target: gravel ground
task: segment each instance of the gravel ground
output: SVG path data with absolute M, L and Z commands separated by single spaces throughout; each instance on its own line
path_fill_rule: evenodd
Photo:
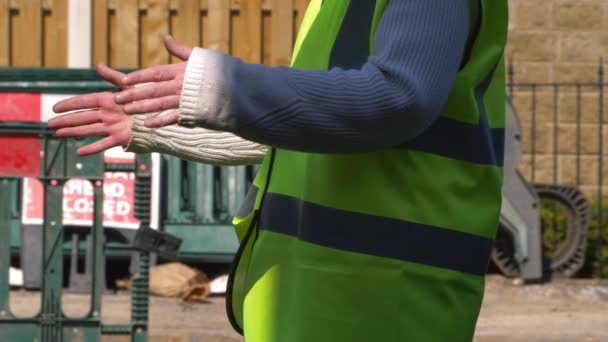
M 525 341 L 608 341 L 608 283 L 601 285 L 596 282 L 580 280 L 557 280 L 548 285 L 538 285 L 516 286 L 510 281 L 499 276 L 490 276 L 487 281 L 486 294 L 476 332 L 475 342 Z M 173 299 L 159 298 L 151 298 L 150 309 L 150 342 L 242 342 L 240 336 L 233 332 L 225 316 L 223 297 L 213 297 L 203 303 L 191 304 L 182 304 Z M 129 317 L 129 293 L 104 295 L 102 316 L 105 323 L 126 323 Z M 11 304 L 14 310 L 22 314 L 30 314 L 35 313 L 39 296 L 36 292 L 15 291 L 11 292 Z M 86 312 L 88 296 L 67 294 L 64 299 L 64 308 L 67 313 L 73 315 Z M 113 337 L 105 337 L 103 342 L 128 342 L 129 338 Z

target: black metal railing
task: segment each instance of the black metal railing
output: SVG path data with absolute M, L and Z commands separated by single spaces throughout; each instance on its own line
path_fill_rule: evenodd
M 520 166 L 522 173 L 533 183 L 543 183 L 569 185 L 574 185 L 580 188 L 592 204 L 592 213 L 588 242 L 587 265 L 582 271 L 583 275 L 600 278 L 608 278 L 608 230 L 607 222 L 608 208 L 603 207 L 608 203 L 605 199 L 604 172 L 604 157 L 605 121 L 604 114 L 606 81 L 603 61 L 600 60 L 597 69 L 597 77 L 583 82 L 517 82 L 517 68 L 511 61 L 507 67 L 507 95 L 519 115 L 523 133 L 524 157 Z M 543 237 L 545 253 L 558 248 L 561 231 L 557 228 L 564 225 L 559 223 L 560 215 L 555 213 L 560 209 L 551 207 L 553 214 L 543 217 L 543 227 L 549 227 L 551 231 L 547 233 L 544 228 Z

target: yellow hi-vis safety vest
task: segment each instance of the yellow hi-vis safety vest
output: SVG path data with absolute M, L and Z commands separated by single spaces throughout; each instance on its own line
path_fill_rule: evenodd
M 227 307 L 232 324 L 250 342 L 468 341 L 472 339 L 483 296 L 485 273 L 500 214 L 503 162 L 505 95 L 503 52 L 507 33 L 507 0 L 472 0 L 477 6 L 481 1 L 480 26 L 440 116 L 422 135 L 399 146 L 362 154 L 318 154 L 275 149 L 270 150 L 234 223 L 241 243 L 229 281 Z M 370 19 L 364 25 L 369 25 L 369 44 L 356 44 L 365 48 L 364 56 L 372 55 L 373 36 L 389 0 L 312 0 L 303 22 L 294 53 L 292 67 L 302 69 L 329 69 L 333 49 L 351 5 L 362 1 L 370 6 Z

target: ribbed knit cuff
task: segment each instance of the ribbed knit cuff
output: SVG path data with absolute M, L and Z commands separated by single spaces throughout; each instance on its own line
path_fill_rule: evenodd
M 188 60 L 180 101 L 180 114 L 178 123 L 182 126 L 189 127 L 204 126 L 210 128 L 221 128 L 224 124 L 219 116 L 222 105 L 225 101 L 225 83 L 222 76 L 226 57 L 224 54 L 211 50 L 199 48 L 195 48 Z
M 145 115 L 131 115 L 131 138 L 127 146 L 122 148 L 127 152 L 140 153 L 140 154 L 152 152 L 153 142 L 151 137 L 152 129 L 148 128 L 144 126 L 144 121 L 151 116 Z

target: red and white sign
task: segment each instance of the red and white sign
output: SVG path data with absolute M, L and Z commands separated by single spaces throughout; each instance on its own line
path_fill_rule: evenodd
M 4 137 L 0 136 L 0 175 L 7 176 L 30 175 L 40 175 L 40 139 L 36 136 Z M 15 93 L 0 93 L 0 121 L 35 122 L 41 122 L 41 98 L 40 94 Z
M 107 227 L 137 229 L 140 223 L 134 216 L 134 173 L 116 173 L 106 172 L 104 176 L 103 224 Z M 53 116 L 52 107 L 55 103 L 73 95 L 1 93 L 0 94 L 0 121 L 44 122 Z M 14 137 L 0 137 L 0 175 L 7 174 L 31 176 L 40 174 L 40 143 L 37 137 L 18 138 Z M 93 214 L 93 186 L 89 181 L 82 179 L 72 179 L 65 184 L 63 191 L 63 225 L 91 226 Z M 23 182 L 22 223 L 27 224 L 42 224 L 44 207 L 43 198 L 43 186 L 35 177 L 25 177 Z M 158 154 L 152 154 L 151 218 L 151 226 L 158 229 L 158 221 L 160 178 L 160 158 Z M 104 157 L 105 163 L 126 163 L 134 161 L 134 154 L 125 152 L 118 147 L 105 152 Z
M 135 229 L 139 228 L 139 222 L 134 216 L 134 173 L 114 172 L 106 172 L 104 176 L 103 224 L 107 227 Z M 63 190 L 63 225 L 92 226 L 93 210 L 93 185 L 85 179 L 73 179 L 65 183 Z M 23 224 L 42 224 L 44 202 L 43 197 L 43 184 L 35 178 L 27 177 L 23 181 L 22 220 Z M 151 227 L 158 228 L 158 204 L 159 174 L 160 170 L 159 165 L 160 159 L 157 154 L 153 154 L 152 159 L 153 168 L 152 173 L 153 180 L 151 189 L 152 195 L 151 202 Z M 106 163 L 127 162 L 133 162 L 132 154 L 113 149 L 106 152 L 104 158 Z M 124 155 L 118 159 L 116 155 Z

